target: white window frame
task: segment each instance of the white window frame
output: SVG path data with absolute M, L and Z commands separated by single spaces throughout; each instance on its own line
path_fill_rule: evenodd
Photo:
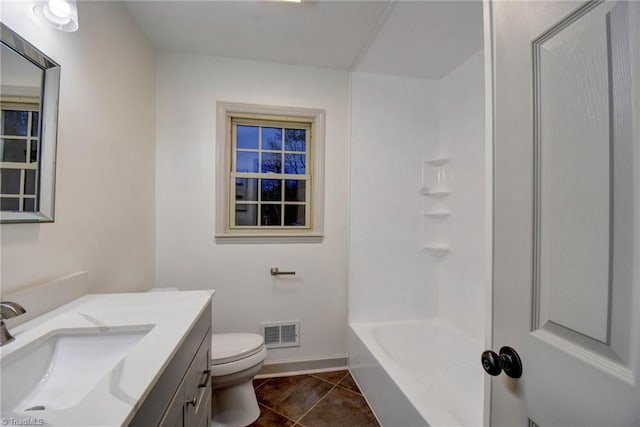
M 225 102 L 217 102 L 216 138 L 216 185 L 216 224 L 215 237 L 217 243 L 317 243 L 322 241 L 324 229 L 324 156 L 325 134 L 325 110 L 293 107 L 281 107 Z M 306 191 L 309 196 L 307 217 L 308 221 L 304 227 L 232 227 L 231 223 L 233 190 L 231 186 L 231 179 L 235 180 L 231 167 L 233 154 L 232 119 L 250 119 L 297 123 L 306 122 L 311 124 L 310 142 L 307 149 L 309 161 L 307 174 L 309 186 Z

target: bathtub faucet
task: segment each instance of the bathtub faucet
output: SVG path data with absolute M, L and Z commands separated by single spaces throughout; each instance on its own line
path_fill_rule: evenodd
M 4 322 L 5 319 L 9 319 L 20 315 L 25 313 L 26 311 L 21 305 L 13 302 L 5 301 L 7 302 L 0 302 L 0 347 L 14 340 L 14 338 L 9 332 Z

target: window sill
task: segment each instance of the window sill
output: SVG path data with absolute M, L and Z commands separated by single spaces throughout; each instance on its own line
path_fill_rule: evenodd
M 224 234 L 215 234 L 215 240 L 217 244 L 242 244 L 246 243 L 251 244 L 258 244 L 303 243 L 321 243 L 323 240 L 323 234 L 313 233 L 283 234 L 251 233 L 233 234 L 228 233 Z

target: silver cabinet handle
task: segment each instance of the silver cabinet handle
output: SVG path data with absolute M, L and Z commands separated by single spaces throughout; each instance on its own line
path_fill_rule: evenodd
M 193 397 L 192 399 L 186 402 L 187 406 L 190 405 L 194 406 L 195 407 L 197 403 L 197 397 Z
M 276 267 L 274 267 L 270 269 L 270 273 L 272 276 L 285 275 L 294 275 L 297 273 L 294 271 L 281 271 Z
M 204 370 L 202 374 L 202 380 L 199 382 L 198 387 L 199 388 L 203 388 L 207 387 L 209 380 L 209 378 L 210 370 Z

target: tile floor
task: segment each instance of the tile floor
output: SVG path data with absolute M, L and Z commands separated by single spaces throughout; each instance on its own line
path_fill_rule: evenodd
M 350 374 L 346 369 L 332 372 L 254 380 L 254 386 L 261 411 L 260 418 L 251 426 L 256 427 L 324 427 L 375 427 L 379 426 L 372 412 Z

